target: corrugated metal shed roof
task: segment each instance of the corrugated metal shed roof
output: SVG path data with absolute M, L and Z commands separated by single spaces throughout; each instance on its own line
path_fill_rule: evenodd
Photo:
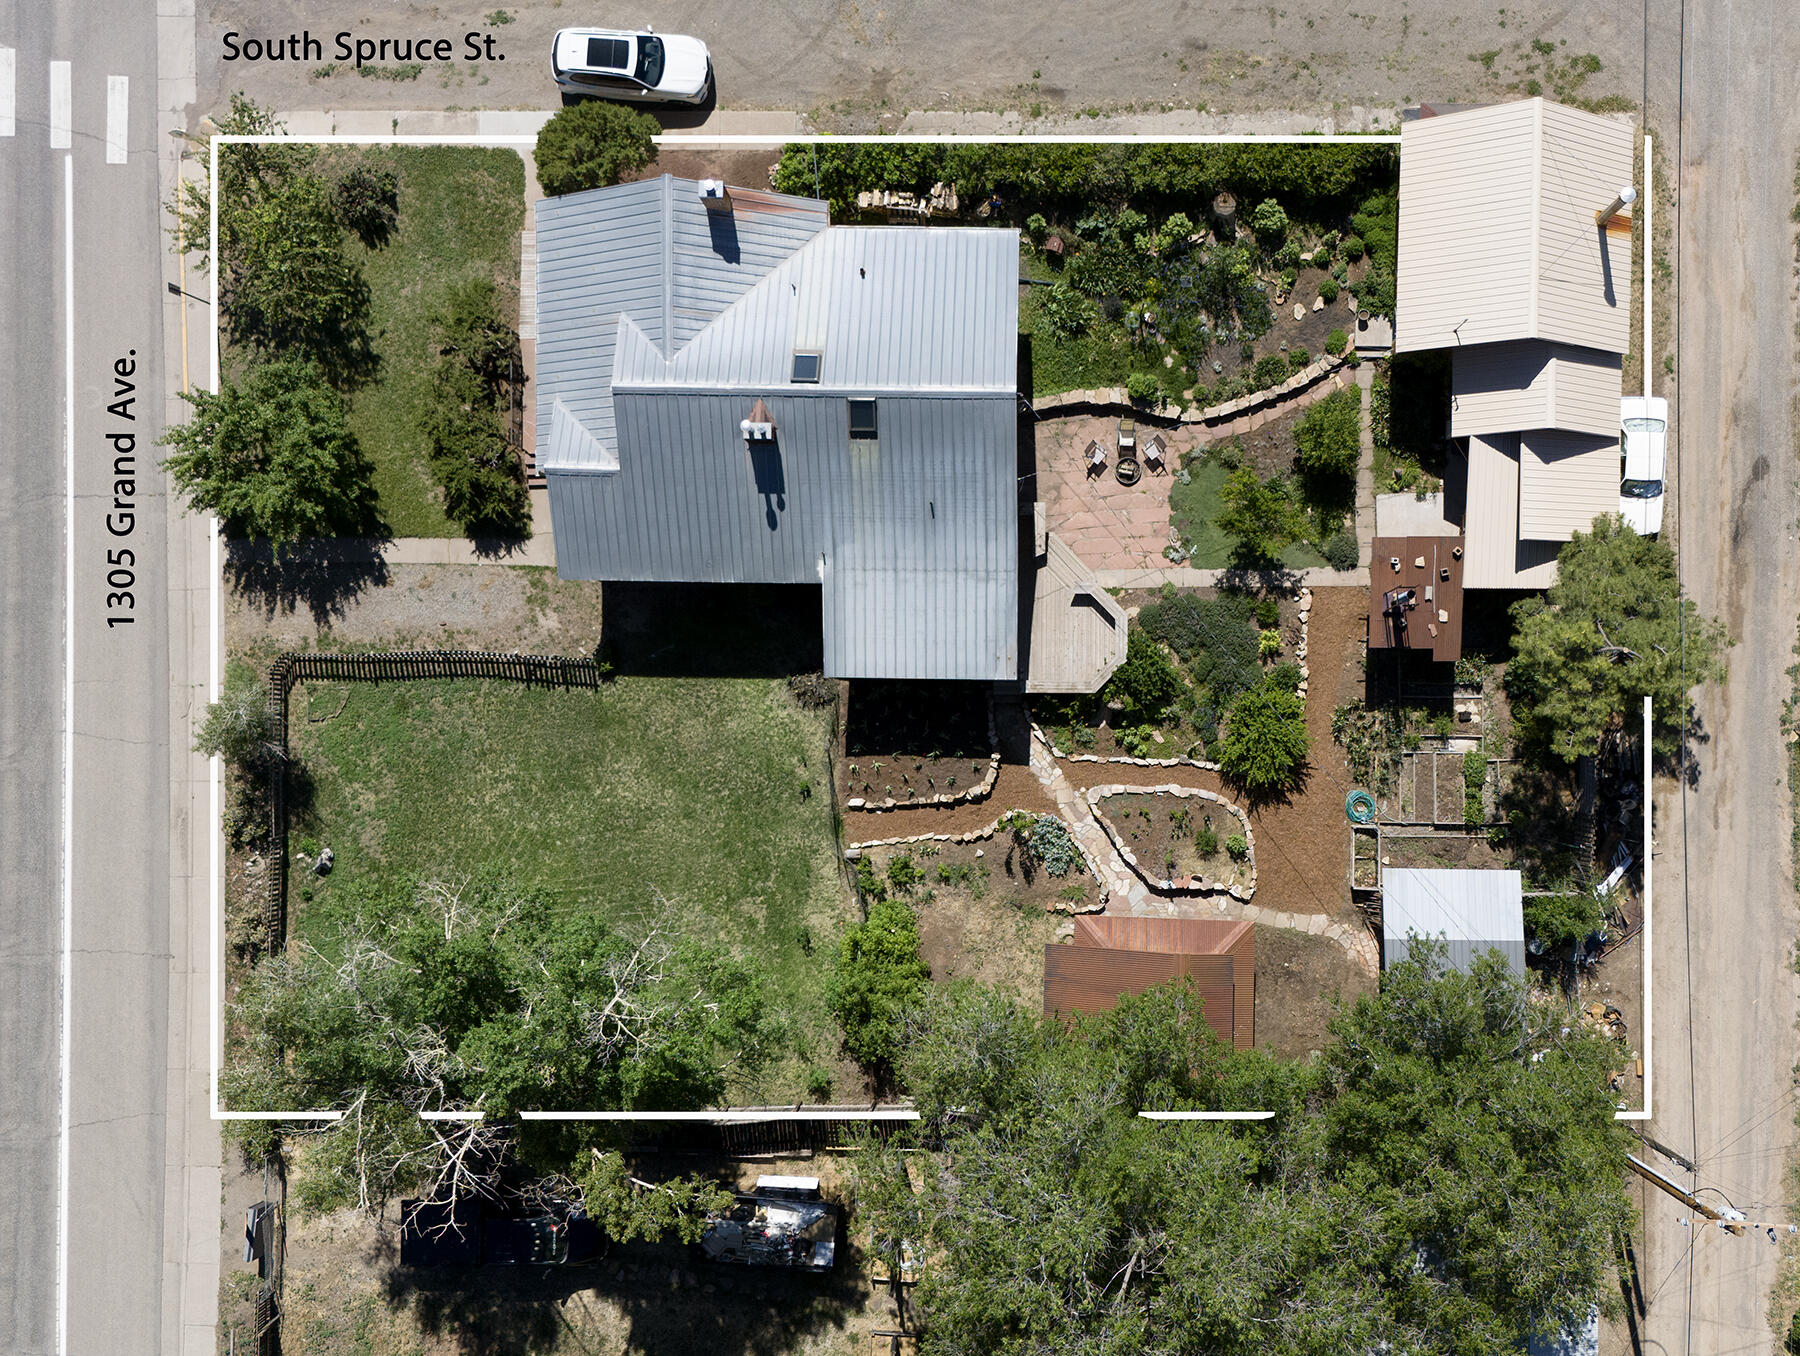
M 1538 340 L 1464 346 L 1452 350 L 1452 436 L 1555 428 L 1593 434 L 1616 434 L 1620 419 L 1621 361 L 1619 354 Z
M 825 204 L 779 194 L 733 189 L 730 216 L 710 213 L 698 196 L 698 181 L 664 177 L 548 199 L 536 204 L 538 445 L 551 457 L 551 409 L 557 399 L 600 447 L 616 450 L 611 378 L 622 318 L 628 317 L 653 352 L 673 353 L 828 224 Z
M 1464 475 L 1464 539 L 1463 584 L 1465 589 L 1530 589 L 1547 587 L 1555 581 L 1558 543 L 1519 538 L 1520 471 L 1519 462 L 1519 434 L 1497 434 L 1469 437 L 1466 471 L 1459 460 L 1451 473 Z
M 1191 977 L 1200 994 L 1207 1022 L 1224 1043 L 1236 1045 L 1234 976 L 1235 958 L 1230 955 L 1191 955 L 1051 944 L 1045 947 L 1044 1008 L 1046 1015 L 1101 1012 L 1113 1009 L 1122 996 L 1140 994 L 1154 985 Z
M 616 387 L 772 390 L 790 386 L 795 352 L 819 353 L 818 387 L 841 392 L 1011 392 L 1017 384 L 1017 231 L 991 228 L 928 228 L 914 227 L 833 227 L 810 240 L 663 364 L 650 349 L 639 346 L 615 374 Z
M 1078 916 L 1074 921 L 1073 946 L 1085 948 L 1102 948 L 1160 954 L 1227 955 L 1232 959 L 1232 1022 L 1229 1036 L 1215 1024 L 1223 1039 L 1231 1040 L 1237 1049 L 1249 1049 L 1254 1043 L 1255 926 L 1246 920 L 1149 918 L 1100 914 Z
M 1576 531 L 1588 531 L 1597 515 L 1619 512 L 1620 452 L 1618 438 L 1554 430 L 1539 429 L 1520 434 L 1520 537 L 1538 541 L 1568 542 Z
M 1620 218 L 1612 232 L 1597 228 L 1594 217 L 1632 177 L 1635 135 L 1628 125 L 1535 98 L 1410 121 L 1402 126 L 1395 352 L 1534 338 L 1549 339 L 1622 353 L 1629 347 L 1630 252 L 1628 219 Z
M 1032 604 L 1028 619 L 1027 691 L 1047 693 L 1091 693 L 1099 690 L 1126 657 L 1128 620 L 1123 608 L 1094 581 L 1092 573 L 1056 533 L 1046 533 L 1046 555 L 1036 568 Z
M 1389 868 L 1382 871 L 1382 915 L 1384 963 L 1391 966 L 1407 956 L 1409 935 L 1439 938 L 1447 945 L 1450 965 L 1465 972 L 1476 958 L 1494 947 L 1502 950 L 1514 972 L 1524 973 L 1524 940 L 1521 875 L 1517 870 L 1473 870 Z

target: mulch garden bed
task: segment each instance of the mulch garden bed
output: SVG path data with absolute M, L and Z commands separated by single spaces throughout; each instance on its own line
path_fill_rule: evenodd
M 1248 860 L 1241 864 L 1233 860 L 1225 846 L 1232 835 L 1242 835 L 1243 825 L 1233 814 L 1214 803 L 1193 798 L 1156 793 L 1133 792 L 1104 798 L 1098 806 L 1143 869 L 1153 876 L 1173 881 L 1196 880 L 1222 888 L 1250 884 Z M 1210 829 L 1214 839 L 1210 852 L 1203 852 L 1197 836 Z
M 995 766 L 987 688 L 980 684 L 857 681 L 849 683 L 838 771 L 839 791 L 844 800 L 879 805 L 891 799 L 897 806 L 943 798 L 961 799 L 980 788 Z

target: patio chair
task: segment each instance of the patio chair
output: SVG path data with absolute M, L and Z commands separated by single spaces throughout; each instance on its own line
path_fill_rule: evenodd
M 1146 444 L 1143 453 L 1143 460 L 1147 469 L 1152 473 L 1166 473 L 1166 447 L 1161 435 L 1157 434 L 1152 436 Z
M 1135 428 L 1135 420 L 1128 418 L 1122 418 L 1119 423 L 1118 441 L 1121 452 L 1135 449 L 1136 445 Z
M 1098 441 L 1090 441 L 1083 454 L 1083 460 L 1087 473 L 1091 477 L 1099 475 L 1105 470 L 1107 463 L 1106 451 Z

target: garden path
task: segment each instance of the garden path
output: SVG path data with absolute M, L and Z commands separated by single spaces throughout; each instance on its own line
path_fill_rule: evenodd
M 1365 362 L 1356 369 L 1356 382 L 1361 394 L 1359 426 L 1359 457 L 1356 481 L 1355 529 L 1358 545 L 1360 567 L 1366 571 L 1371 564 L 1373 539 L 1375 531 L 1374 452 L 1372 417 L 1374 367 Z

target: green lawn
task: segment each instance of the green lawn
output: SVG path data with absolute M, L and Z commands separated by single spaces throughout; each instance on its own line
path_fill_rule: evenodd
M 368 329 L 379 361 L 378 379 L 353 393 L 351 426 L 374 465 L 380 511 L 395 536 L 456 537 L 462 530 L 442 512 L 441 494 L 431 474 L 418 422 L 432 397 L 430 320 L 454 285 L 479 277 L 493 277 L 507 301 L 516 296 L 520 235 L 524 218 L 524 167 L 520 156 L 508 149 L 450 147 L 381 147 L 331 150 L 332 170 L 354 157 L 374 167 L 394 169 L 399 179 L 399 224 L 386 242 L 371 250 L 350 236 L 345 248 L 361 265 L 372 297 Z
M 312 807 L 294 817 L 290 847 L 331 846 L 337 859 L 331 876 L 320 882 L 296 862 L 291 893 L 298 940 L 326 949 L 353 882 L 422 878 L 449 879 L 497 868 L 567 908 L 597 908 L 629 930 L 664 915 L 686 934 L 724 945 L 757 961 L 775 1007 L 794 1022 L 799 1052 L 741 1096 L 773 1100 L 798 1098 L 809 1062 L 833 1069 L 844 1083 L 836 1026 L 824 1009 L 822 988 L 839 933 L 854 911 L 836 865 L 828 786 L 826 719 L 796 708 L 777 679 L 621 677 L 598 692 L 550 692 L 504 683 L 434 680 L 386 684 L 308 684 L 297 690 L 290 728 L 293 750 L 313 781 Z
M 1171 479 L 1170 498 L 1171 523 L 1191 546 L 1192 553 L 1187 563 L 1195 568 L 1218 569 L 1230 566 L 1235 539 L 1218 527 L 1215 518 L 1219 508 L 1218 496 L 1229 472 L 1208 456 L 1188 462 L 1187 468 L 1191 481 L 1185 486 L 1177 479 Z M 1310 542 L 1293 543 L 1279 554 L 1280 564 L 1296 569 L 1326 564 L 1324 557 Z

